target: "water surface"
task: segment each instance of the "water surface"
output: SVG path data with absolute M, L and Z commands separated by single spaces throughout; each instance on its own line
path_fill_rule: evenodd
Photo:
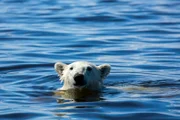
M 36 1 L 28 0 L 1 0 L 0 5 L 0 79 L 0 119 L 24 119 L 33 119 L 37 120 L 48 119 L 87 119 L 106 120 L 111 119 L 166 120 L 180 120 L 180 21 L 180 0 L 154 0 L 148 1 L 140 0 L 136 1 L 128 0 L 93 0 L 89 1 L 83 0 L 76 1 L 70 0 L 66 1 L 52 0 L 40 0 Z M 104 82 L 106 88 L 101 92 L 96 94 L 92 94 L 81 99 L 74 99 L 68 96 L 53 95 L 53 92 L 62 86 L 56 73 L 53 67 L 55 62 L 60 61 L 68 64 L 79 60 L 83 60 L 92 62 L 97 65 L 107 63 L 111 65 L 112 69 L 110 74 Z

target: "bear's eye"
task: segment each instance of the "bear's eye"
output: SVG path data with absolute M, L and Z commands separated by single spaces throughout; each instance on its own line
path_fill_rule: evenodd
M 91 67 L 87 67 L 87 70 L 90 71 L 93 69 Z
M 70 70 L 73 70 L 73 67 L 70 67 Z

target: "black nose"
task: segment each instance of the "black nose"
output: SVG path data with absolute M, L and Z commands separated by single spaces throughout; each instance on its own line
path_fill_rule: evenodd
M 75 79 L 75 84 L 73 85 L 77 86 L 81 86 L 85 85 L 84 75 L 82 74 L 77 74 L 76 76 L 75 74 L 74 81 Z

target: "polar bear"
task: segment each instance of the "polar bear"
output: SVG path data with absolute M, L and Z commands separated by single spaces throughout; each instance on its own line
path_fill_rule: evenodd
M 110 72 L 111 66 L 108 64 L 103 64 L 99 66 L 97 66 L 89 62 L 83 61 L 76 61 L 78 62 L 74 62 L 68 65 L 64 63 L 60 62 L 55 63 L 54 67 L 59 76 L 61 81 L 64 82 L 63 87 L 57 90 L 67 90 L 76 88 L 78 89 L 85 88 L 91 90 L 100 90 L 103 86 L 103 81 L 107 76 Z

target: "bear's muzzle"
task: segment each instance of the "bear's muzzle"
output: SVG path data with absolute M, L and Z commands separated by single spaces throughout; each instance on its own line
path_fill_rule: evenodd
M 75 84 L 73 85 L 78 86 L 83 86 L 87 83 L 86 82 L 84 78 L 84 75 L 82 74 L 77 74 L 74 76 Z

